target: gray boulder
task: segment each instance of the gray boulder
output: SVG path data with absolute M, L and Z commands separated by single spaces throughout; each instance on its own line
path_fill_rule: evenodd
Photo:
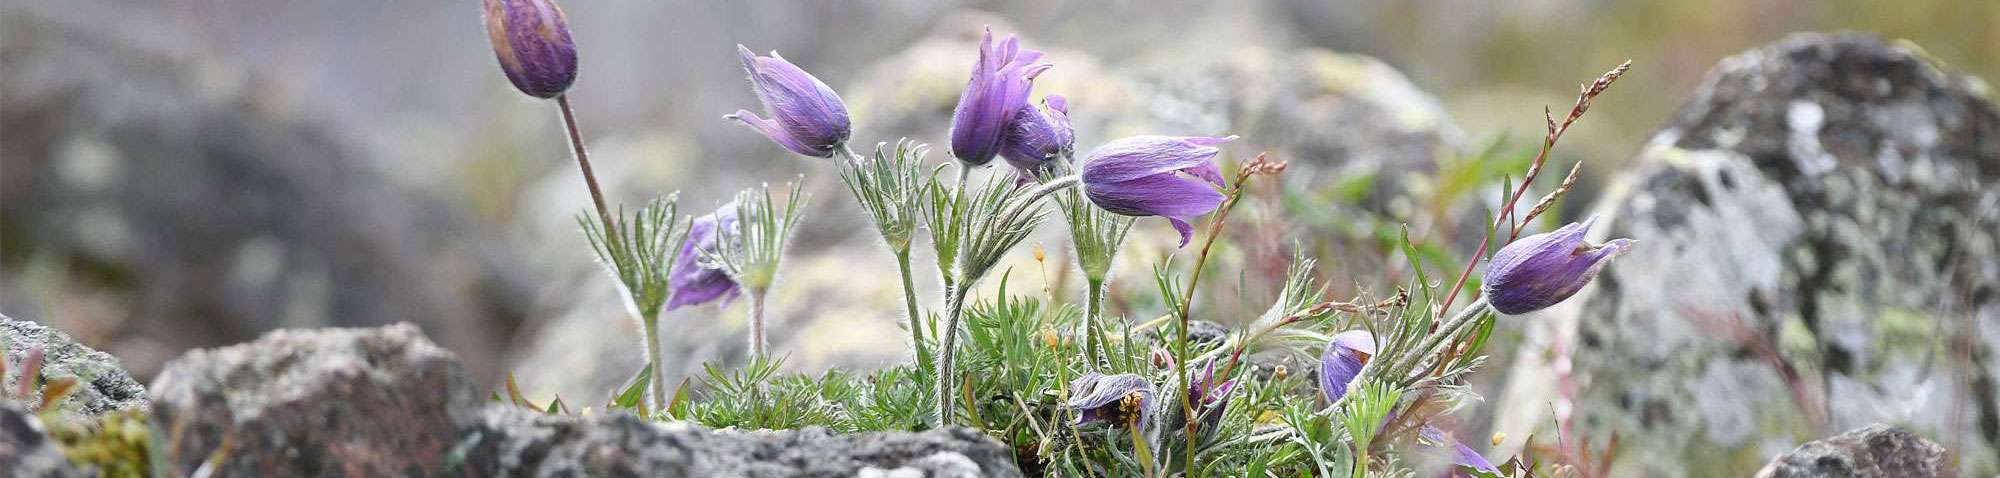
M 29 478 L 85 476 L 82 472 L 73 467 L 53 442 L 49 440 L 39 420 L 16 405 L 0 401 L 0 471 L 5 471 L 7 476 Z
M 428 341 L 410 324 L 379 328 L 278 331 L 250 344 L 192 352 L 168 365 L 155 385 L 154 422 L 163 430 L 176 430 L 180 439 L 166 453 L 173 474 L 189 474 L 217 456 L 222 476 L 869 476 L 1019 476 L 1010 448 L 973 430 L 836 435 L 821 429 L 781 431 L 716 431 L 685 424 L 650 423 L 623 413 L 601 413 L 582 417 L 542 415 L 512 405 L 483 403 L 452 355 Z
M 710 430 L 682 423 L 650 423 L 628 414 L 607 414 L 584 417 L 547 416 L 505 405 L 490 408 L 467 436 L 470 452 L 463 468 L 475 476 L 607 476 L 818 477 L 880 476 L 947 477 L 1022 476 L 1008 447 L 988 436 L 963 428 L 914 433 L 867 433 L 838 435 L 819 428 L 773 431 Z
M 1913 47 L 1861 34 L 1805 33 L 1723 60 L 1685 106 L 1662 128 L 1597 209 L 1605 218 L 1596 236 L 1637 238 L 1639 245 L 1580 294 L 1557 307 L 1538 313 L 1496 408 L 1513 412 L 1499 417 L 1495 430 L 1519 438 L 1548 425 L 1550 409 L 1585 440 L 1622 442 L 1614 473 L 1657 476 L 1744 475 L 1800 440 L 1878 422 L 1895 423 L 1954 445 L 1965 474 L 1990 475 L 2000 470 L 2000 388 L 2000 294 L 2000 186 L 2000 117 L 1985 83 L 1948 72 Z M 1555 394 L 1574 385 L 1574 397 Z
M 1831 437 L 1806 443 L 1795 450 L 1776 458 L 1755 476 L 1762 478 L 1917 478 L 1950 476 L 1944 464 L 1944 447 L 1900 428 L 1877 424 Z
M 74 378 L 79 384 L 57 406 L 61 413 L 72 418 L 87 418 L 118 410 L 145 408 L 148 404 L 146 389 L 122 369 L 117 358 L 74 342 L 65 333 L 35 323 L 15 320 L 0 314 L 0 353 L 4 353 L 7 371 L 0 383 L 7 390 L 13 390 L 23 378 L 19 372 L 29 348 L 40 346 L 44 354 L 40 374 L 42 379 Z
M 163 430 L 178 430 L 179 441 L 166 452 L 171 474 L 188 475 L 218 455 L 220 476 L 418 476 L 434 474 L 455 442 L 462 416 L 471 416 L 480 405 L 456 358 L 424 337 L 415 326 L 406 323 L 371 329 L 280 330 L 248 344 L 190 352 L 168 364 L 154 384 L 153 422 Z

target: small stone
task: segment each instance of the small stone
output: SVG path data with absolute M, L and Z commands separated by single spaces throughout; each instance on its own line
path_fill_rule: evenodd
M 39 420 L 16 405 L 0 401 L 0 472 L 5 472 L 6 476 L 29 477 L 59 477 L 86 476 L 74 468 L 52 441 L 48 439 Z
M 12 391 L 20 377 L 19 370 L 29 347 L 42 346 L 44 355 L 41 376 L 44 380 L 74 378 L 79 384 L 56 407 L 68 419 L 92 418 L 111 411 L 141 408 L 148 406 L 146 390 L 125 371 L 115 357 L 79 344 L 60 331 L 36 323 L 16 320 L 0 314 L 0 353 L 4 353 L 8 370 L 0 374 L 6 377 L 1 385 Z
M 1757 478 L 1831 478 L 1842 477 L 1871 478 L 1916 478 L 1946 476 L 1944 461 L 1944 448 L 1936 443 L 1903 429 L 1881 424 L 1875 424 L 1835 436 L 1806 443 L 1795 450 L 1775 458 L 1757 474 Z

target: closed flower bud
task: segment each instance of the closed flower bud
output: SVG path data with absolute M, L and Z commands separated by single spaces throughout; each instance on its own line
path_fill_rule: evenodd
M 724 117 L 738 120 L 789 150 L 802 155 L 817 157 L 832 157 L 851 134 L 850 120 L 844 102 L 831 88 L 813 76 L 773 52 L 770 57 L 758 57 L 746 47 L 738 45 L 739 54 L 752 82 L 755 91 L 770 118 L 766 119 L 744 109 Z
M 667 306 L 669 310 L 721 300 L 721 304 L 726 305 L 741 293 L 741 287 L 719 267 L 700 259 L 704 253 L 714 254 L 718 246 L 720 231 L 725 228 L 733 229 L 738 227 L 737 206 L 734 202 L 724 205 L 713 213 L 692 220 L 684 243 L 669 277 L 669 284 L 673 294 Z
M 1066 100 L 1060 95 L 1051 95 L 1044 99 L 1046 111 L 1027 104 L 1018 112 L 1002 139 L 1001 155 L 1025 176 L 1036 177 L 1043 173 L 1051 163 L 1073 153 L 1073 132 L 1067 114 Z
M 1190 383 L 1188 398 L 1195 405 L 1197 421 L 1203 430 L 1214 430 L 1218 426 L 1230 400 L 1236 381 L 1232 380 L 1216 383 L 1214 375 L 1214 363 L 1210 362 L 1204 368 L 1203 372 Z
M 1376 341 L 1372 334 L 1363 330 L 1351 330 L 1337 334 L 1331 339 L 1321 357 L 1318 379 L 1322 395 L 1331 403 L 1337 403 L 1347 393 L 1350 386 L 1360 375 L 1364 367 L 1376 352 Z
M 1032 109 L 1029 100 L 1033 79 L 1052 65 L 1034 63 L 1042 56 L 1042 52 L 1020 48 L 1018 39 L 1010 35 L 995 48 L 989 29 L 982 38 L 979 57 L 974 66 L 971 77 L 954 111 L 951 132 L 951 147 L 954 158 L 971 165 L 985 165 L 1001 152 L 1003 140 L 1024 108 Z
M 1180 245 L 1185 246 L 1192 234 L 1190 219 L 1211 212 L 1223 202 L 1226 197 L 1217 189 L 1223 186 L 1223 178 L 1213 159 L 1221 150 L 1216 146 L 1235 140 L 1235 136 L 1217 138 L 1201 137 L 1137 136 L 1112 141 L 1091 151 L 1081 163 L 1081 180 L 1087 196 L 1094 204 L 1110 212 L 1130 216 L 1160 216 L 1168 219 L 1181 236 Z
M 492 46 L 505 75 L 516 88 L 529 95 L 540 98 L 552 98 L 562 94 L 572 85 L 577 73 L 577 53 L 562 10 L 551 0 L 483 0 L 484 19 Z
M 1616 239 L 1602 245 L 1585 243 L 1584 237 L 1596 220 L 1594 216 L 1581 223 L 1572 223 L 1551 232 L 1524 237 L 1504 247 L 1494 254 L 1484 277 L 1483 290 L 1492 308 L 1500 313 L 1513 315 L 1536 311 L 1558 303 L 1573 295 L 1593 279 L 1610 260 L 1629 251 L 1634 242 L 1629 239 Z
M 1132 374 L 1104 375 L 1092 372 L 1079 377 L 1073 381 L 1070 387 L 1071 398 L 1066 405 L 1078 412 L 1077 424 L 1100 423 L 1118 426 L 1144 427 L 1155 390 L 1152 384 L 1139 375 Z

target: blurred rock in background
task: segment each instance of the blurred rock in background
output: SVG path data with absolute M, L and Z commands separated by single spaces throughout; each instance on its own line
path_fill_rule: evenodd
M 1800 34 L 1722 61 L 1694 97 L 1659 132 L 1600 207 L 1609 218 L 1599 237 L 1638 237 L 1639 245 L 1573 300 L 1527 319 L 1541 324 L 1522 348 L 1495 408 L 1508 411 L 1495 428 L 1511 437 L 1548 434 L 1550 408 L 1571 439 L 1597 447 L 1616 436 L 1619 475 L 1710 476 L 1748 471 L 1801 441 L 1876 422 L 1894 423 L 1940 441 L 1967 475 L 1988 475 L 2000 459 L 2000 295 L 2000 116 L 1988 84 L 1942 68 L 1915 47 L 1856 33 Z

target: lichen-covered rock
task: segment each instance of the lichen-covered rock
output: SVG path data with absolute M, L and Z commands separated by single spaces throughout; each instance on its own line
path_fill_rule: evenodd
M 1809 442 L 1790 452 L 1776 458 L 1757 474 L 1758 478 L 1919 478 L 1948 476 L 1944 461 L 1944 447 L 1901 428 L 1877 424 L 1834 436 Z
M 143 408 L 148 405 L 146 390 L 125 371 L 115 357 L 77 343 L 60 331 L 34 323 L 15 320 L 0 314 L 0 353 L 4 353 L 8 369 L 0 383 L 7 390 L 14 390 L 21 377 L 19 371 L 29 348 L 40 346 L 44 355 L 40 371 L 41 379 L 74 378 L 79 384 L 57 405 L 60 412 L 72 418 L 89 418 L 117 410 Z
M 413 325 L 399 324 L 373 329 L 279 330 L 251 343 L 191 352 L 166 365 L 153 387 L 153 423 L 178 438 L 165 447 L 170 475 L 190 474 L 214 457 L 219 457 L 218 476 L 427 476 L 439 470 L 457 439 L 460 424 L 481 406 L 455 357 L 428 341 Z
M 70 464 L 52 440 L 48 439 L 42 426 L 36 417 L 15 405 L 0 402 L 0 475 L 12 477 L 30 478 L 86 476 Z
M 1800 440 L 1876 422 L 1899 424 L 1954 445 L 1965 474 L 1990 475 L 2000 470 L 2000 388 L 2000 260 L 2000 119 L 1987 86 L 1975 79 L 1948 73 L 1915 49 L 1862 34 L 1806 33 L 1722 61 L 1599 206 L 1607 218 L 1598 237 L 1631 237 L 1640 244 L 1569 302 L 1539 314 L 1497 407 L 1504 411 L 1496 430 L 1518 438 L 1552 422 L 1544 410 L 1595 444 L 1615 436 L 1622 445 L 1614 474 L 1661 476 L 1743 475 Z M 1570 385 L 1578 392 L 1571 398 L 1554 392 Z
M 960 428 L 919 433 L 867 433 L 839 435 L 820 429 L 761 431 L 710 430 L 692 425 L 649 423 L 627 414 L 596 415 L 582 418 L 542 415 L 509 406 L 494 406 L 466 434 L 466 459 L 457 466 L 473 475 L 539 477 L 588 476 L 848 477 L 852 476 L 911 477 L 1004 477 L 1021 475 L 1007 446 L 976 431 Z

